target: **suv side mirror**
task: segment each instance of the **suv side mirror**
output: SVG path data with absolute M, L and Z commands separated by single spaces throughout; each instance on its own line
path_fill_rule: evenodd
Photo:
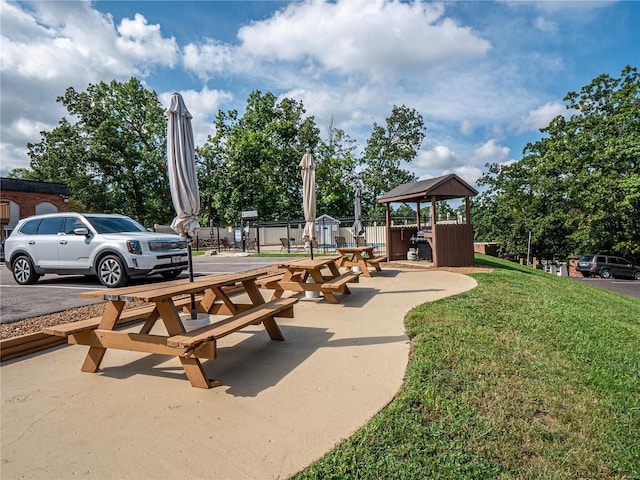
M 78 227 L 73 230 L 73 233 L 76 235 L 87 236 L 89 235 L 89 231 L 87 227 Z

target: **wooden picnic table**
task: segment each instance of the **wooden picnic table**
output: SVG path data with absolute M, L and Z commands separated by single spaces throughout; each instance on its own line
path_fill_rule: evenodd
M 282 262 L 276 265 L 282 272 L 263 279 L 258 283 L 264 288 L 273 289 L 274 293 L 272 299 L 280 298 L 285 291 L 304 292 L 310 291 L 321 292 L 328 303 L 339 303 L 334 293 L 351 294 L 346 283 L 358 283 L 359 273 L 350 271 L 341 274 L 337 263 L 340 258 L 338 255 L 329 257 L 318 257 L 314 259 L 306 258 Z M 311 278 L 313 282 L 306 281 Z
M 285 340 L 274 317 L 293 317 L 293 305 L 298 299 L 274 299 L 266 303 L 256 283 L 256 278 L 262 274 L 254 271 L 196 277 L 192 283 L 188 279 L 79 293 L 80 298 L 107 300 L 106 308 L 102 317 L 45 328 L 44 333 L 68 337 L 69 343 L 90 346 L 81 371 L 94 373 L 98 370 L 108 348 L 178 356 L 192 387 L 209 388 L 221 383 L 207 379 L 199 359 L 213 359 L 217 357 L 216 340 L 250 325 L 262 323 L 272 340 Z M 191 294 L 196 295 L 198 312 L 222 317 L 209 325 L 186 332 L 178 312 L 182 309 L 188 310 L 191 304 Z M 139 333 L 116 331 L 119 321 L 133 318 L 145 322 Z M 160 318 L 164 324 L 167 335 L 150 334 L 152 328 Z M 233 294 L 247 292 L 251 303 L 240 303 L 232 298 Z M 148 306 L 125 310 L 125 303 L 137 301 L 149 302 Z
M 354 266 L 358 266 L 366 277 L 372 277 L 368 267 L 374 267 L 377 271 L 381 271 L 380 262 L 384 261 L 388 258 L 385 256 L 376 256 L 373 252 L 375 246 L 356 246 L 354 247 L 341 247 L 337 248 L 338 252 L 341 256 L 339 262 L 339 266 L 350 268 Z

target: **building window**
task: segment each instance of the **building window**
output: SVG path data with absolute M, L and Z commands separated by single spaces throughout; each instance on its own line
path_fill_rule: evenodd
M 57 206 L 49 202 L 44 202 L 37 204 L 35 208 L 35 214 L 37 215 L 39 214 L 56 213 L 59 211 Z

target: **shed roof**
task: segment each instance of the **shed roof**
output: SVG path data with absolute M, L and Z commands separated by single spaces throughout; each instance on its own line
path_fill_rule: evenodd
M 432 196 L 436 196 L 436 200 L 446 200 L 478 195 L 478 191 L 455 174 L 451 174 L 434 178 L 400 185 L 385 194 L 377 200 L 380 203 L 402 202 L 409 201 L 430 201 Z
M 316 218 L 315 222 L 318 223 L 322 223 L 341 224 L 340 220 L 337 219 L 330 216 L 326 214 L 323 214 Z

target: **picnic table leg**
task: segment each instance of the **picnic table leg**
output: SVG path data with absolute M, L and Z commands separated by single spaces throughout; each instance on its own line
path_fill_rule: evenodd
M 189 358 L 180 356 L 179 358 L 186 375 L 192 386 L 198 388 L 210 388 L 222 385 L 220 381 L 212 380 L 208 379 L 206 374 L 198 358 Z
M 211 290 L 213 290 L 217 297 L 221 299 L 232 315 L 233 315 L 239 312 L 236 306 L 224 292 L 223 292 L 221 287 L 215 287 Z
M 273 299 L 281 298 L 285 291 L 280 285 L 280 282 L 276 282 L 276 285 L 274 289 L 274 292 L 270 300 L 275 300 Z M 294 274 L 290 271 L 286 271 L 282 279 L 280 280 L 283 282 L 287 282 L 292 281 L 293 275 Z
M 211 289 L 207 289 L 204 294 L 199 306 L 203 311 L 203 313 L 210 313 L 213 306 L 217 297 L 217 296 Z
M 310 275 L 313 279 L 315 283 L 320 284 L 325 282 L 324 278 L 322 274 L 319 269 L 315 269 L 310 272 Z M 328 303 L 336 304 L 339 303 L 337 299 L 333 293 L 329 291 L 323 290 L 322 292 L 324 296 Z
M 371 278 L 371 275 L 368 269 L 368 267 L 365 260 L 364 259 L 361 254 L 357 253 L 356 254 L 356 260 L 359 266 L 360 266 L 364 276 L 367 277 Z
M 260 305 L 265 303 L 263 298 L 254 280 L 248 280 L 242 282 L 242 283 L 254 306 Z M 278 340 L 283 341 L 284 337 L 273 316 L 261 320 L 267 332 L 272 340 Z
M 106 308 L 100 323 L 97 329 L 114 330 L 123 309 L 125 302 L 117 300 L 119 301 L 109 301 L 106 306 Z M 90 373 L 94 373 L 98 370 L 106 352 L 106 348 L 92 346 L 89 349 L 82 366 L 81 371 Z
M 330 271 L 334 277 L 340 276 L 340 272 L 335 262 L 332 262 L 327 265 Z
M 333 277 L 337 277 L 341 275 L 339 270 L 335 263 L 330 263 L 327 265 Z M 351 294 L 350 290 L 346 284 L 344 284 L 344 290 L 341 292 L 344 294 Z
M 376 271 L 382 271 L 381 267 L 380 267 L 379 263 L 376 263 L 372 265 L 375 267 Z
M 187 377 L 193 387 L 202 388 L 210 388 L 222 384 L 218 381 L 208 379 L 206 374 L 199 359 L 197 358 L 179 356 L 180 361 Z M 169 336 L 173 336 L 185 333 L 184 327 L 177 313 L 171 298 L 157 303 L 158 310 L 168 332 Z
M 157 307 L 150 313 L 149 317 L 143 326 L 140 332 L 142 334 L 149 334 L 151 330 L 157 321 L 159 317 L 159 313 Z

